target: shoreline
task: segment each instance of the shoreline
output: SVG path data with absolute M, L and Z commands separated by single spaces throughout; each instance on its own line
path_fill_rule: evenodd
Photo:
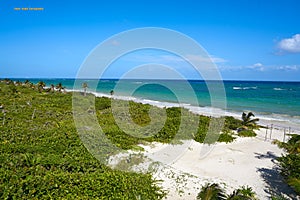
M 218 108 L 208 107 L 201 107 L 193 106 L 189 104 L 183 104 L 168 102 L 163 102 L 154 100 L 135 98 L 137 97 L 123 96 L 106 94 L 98 92 L 91 91 L 87 91 L 87 93 L 92 94 L 96 97 L 105 97 L 120 100 L 129 101 L 133 101 L 137 103 L 147 104 L 161 108 L 180 107 L 184 108 L 191 112 L 195 114 L 214 117 L 219 118 L 217 117 L 231 116 L 237 119 L 241 119 L 242 112 L 238 113 L 238 111 L 229 111 Z M 287 118 L 292 116 L 278 114 L 272 113 L 271 115 L 263 115 L 259 113 L 258 114 L 254 113 L 256 118 L 260 119 L 257 125 L 266 126 L 271 126 L 281 129 L 286 129 L 291 128 L 295 132 L 300 133 L 300 115 L 299 118 L 299 122 L 291 121 Z M 66 89 L 67 92 L 83 92 L 82 90 L 72 89 Z M 275 118 L 271 116 L 272 115 L 276 115 L 281 118 Z M 244 111 L 247 112 L 249 111 Z

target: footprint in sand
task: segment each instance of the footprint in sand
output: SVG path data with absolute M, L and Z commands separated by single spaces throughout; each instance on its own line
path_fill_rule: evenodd
M 234 165 L 235 164 L 235 160 L 231 158 L 227 160 L 229 161 L 228 162 L 233 164 Z

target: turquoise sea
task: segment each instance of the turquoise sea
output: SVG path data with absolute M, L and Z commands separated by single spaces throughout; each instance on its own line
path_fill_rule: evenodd
M 51 84 L 56 84 L 60 82 L 68 89 L 82 90 L 80 83 L 87 82 L 89 86 L 88 90 L 102 94 L 110 95 L 110 91 L 114 89 L 114 96 L 131 99 L 133 98 L 146 103 L 151 103 L 155 105 L 173 105 L 179 102 L 183 105 L 191 108 L 214 109 L 219 109 L 218 106 L 211 108 L 211 97 L 205 81 L 201 81 L 192 80 L 188 81 L 178 80 L 124 80 L 120 83 L 119 81 L 114 79 L 100 80 L 79 80 L 79 84 L 74 87 L 75 79 L 30 79 L 34 84 L 41 80 L 45 82 L 48 87 Z M 278 82 L 256 81 L 223 81 L 226 97 L 226 112 L 234 116 L 239 116 L 244 111 L 252 111 L 258 116 L 270 120 L 276 120 L 290 122 L 300 126 L 300 82 Z M 193 101 L 191 90 L 196 96 L 197 102 Z M 185 87 L 187 83 L 190 88 Z M 119 87 L 115 88 L 116 84 Z M 180 100 L 177 99 L 180 95 Z

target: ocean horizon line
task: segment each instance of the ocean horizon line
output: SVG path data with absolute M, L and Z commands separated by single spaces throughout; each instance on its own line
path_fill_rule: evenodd
M 209 79 L 211 80 L 195 79 L 165 79 L 145 78 L 125 78 L 127 79 L 119 78 L 100 78 L 102 79 L 94 78 L 75 78 L 67 77 L 63 78 L 59 77 L 46 77 L 48 78 L 40 77 L 33 78 L 25 77 L 15 77 L 17 78 L 9 77 L 0 77 L 0 79 L 23 80 L 60 80 L 58 79 L 65 80 L 116 80 L 114 81 L 123 80 L 139 80 L 146 81 L 150 80 L 161 81 L 189 81 L 194 82 L 192 81 L 200 82 L 204 82 L 208 81 L 215 82 L 223 82 L 221 81 L 230 82 L 258 82 L 263 83 L 261 82 L 280 83 L 300 83 L 300 80 L 241 80 L 235 79 L 237 80 L 229 79 L 221 80 L 217 80 Z

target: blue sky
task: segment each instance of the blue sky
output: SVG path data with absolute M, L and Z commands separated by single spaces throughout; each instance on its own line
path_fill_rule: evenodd
M 260 0 L 202 1 L 198 0 L 170 1 L 155 0 L 135 1 L 95 1 L 87 0 L 83 1 L 25 0 L 0 0 L 0 77 L 36 78 L 55 77 L 71 78 L 75 76 L 83 61 L 94 47 L 112 35 L 131 29 L 146 27 L 161 27 L 178 31 L 192 38 L 205 48 L 219 69 L 223 79 L 228 80 L 277 80 L 300 81 L 300 0 L 288 0 L 282 1 L 270 0 L 258 1 Z M 117 77 L 119 71 L 131 68 L 134 64 L 159 61 L 163 64 L 178 65 L 175 67 L 181 67 L 179 63 L 171 62 L 157 58 L 166 58 L 165 54 L 158 51 L 143 51 L 133 56 L 136 62 L 132 62 L 127 58 L 119 61 L 115 70 L 111 69 L 107 77 Z M 15 10 L 15 8 L 42 8 L 45 10 L 39 11 Z M 186 70 L 185 76 L 193 79 L 193 71 Z

